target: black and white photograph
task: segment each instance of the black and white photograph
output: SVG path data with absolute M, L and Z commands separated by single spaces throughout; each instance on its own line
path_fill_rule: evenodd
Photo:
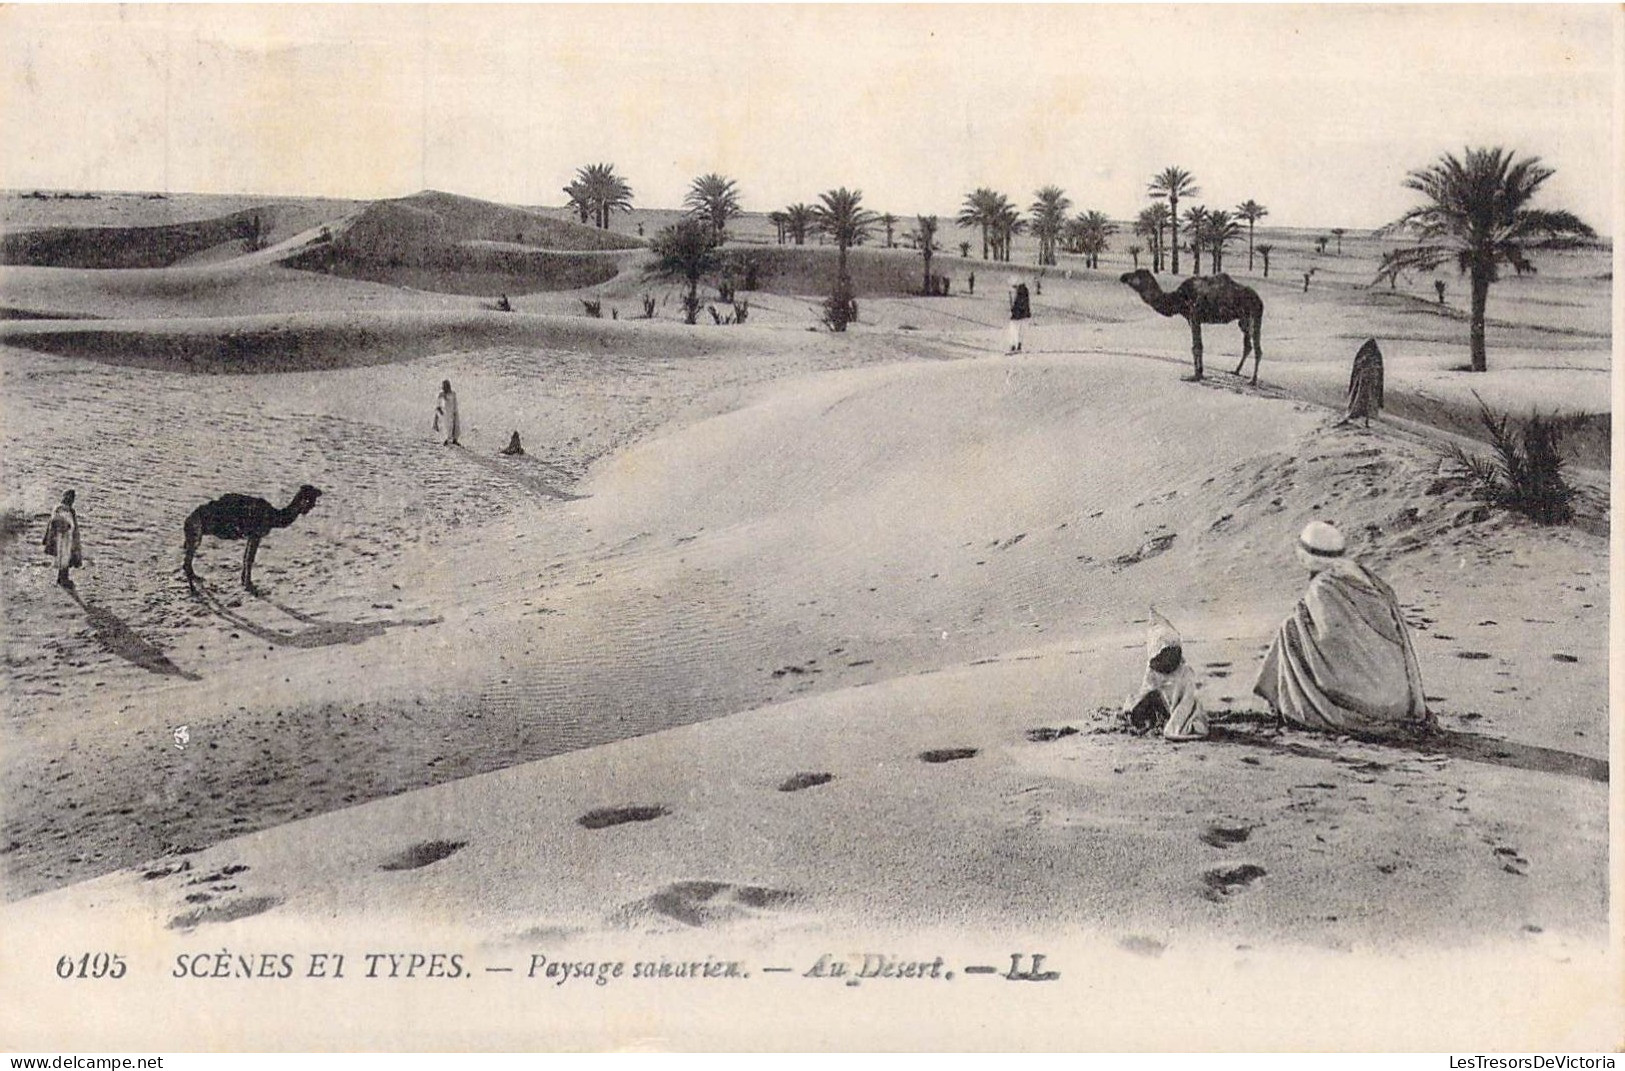
M 0 996 L 0 1048 L 12 1052 L 1010 1051 L 1615 1053 L 1625 1041 L 1619 914 L 1610 899 L 1610 503 L 1622 26 L 1616 5 L 900 5 L 18 4 L 0 8 Z

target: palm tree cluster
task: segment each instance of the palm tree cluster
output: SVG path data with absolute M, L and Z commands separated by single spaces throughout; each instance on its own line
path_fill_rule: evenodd
M 613 164 L 601 163 L 579 168 L 574 179 L 564 190 L 583 224 L 591 223 L 601 228 L 608 228 L 611 212 L 616 211 L 631 212 L 633 190 L 622 177 L 616 174 Z
M 1161 272 L 1164 267 L 1166 245 L 1164 234 L 1167 229 L 1169 218 L 1169 208 L 1159 201 L 1142 210 L 1137 217 L 1132 229 L 1135 235 L 1145 238 L 1152 258 L 1152 271 Z
M 715 231 L 707 221 L 690 215 L 659 231 L 650 243 L 657 260 L 651 271 L 658 276 L 682 278 L 688 286 L 683 301 L 686 324 L 694 325 L 701 304 L 698 294 L 698 285 L 702 276 L 719 268 L 721 263 L 717 250 L 719 243 Z
M 1009 261 L 1013 237 L 1027 227 L 1018 210 L 1004 195 L 984 186 L 969 194 L 956 221 L 959 226 L 979 229 L 982 237 L 982 258 Z
M 1099 255 L 1108 249 L 1110 237 L 1117 232 L 1117 226 L 1103 213 L 1097 210 L 1088 210 L 1068 221 L 1063 231 L 1065 246 L 1068 252 L 1084 256 L 1086 268 L 1098 268 Z
M 1466 150 L 1463 159 L 1447 153 L 1429 167 L 1409 172 L 1403 185 L 1426 198 L 1380 232 L 1412 235 L 1418 244 L 1393 250 L 1384 257 L 1376 278 L 1380 280 L 1406 271 L 1429 272 L 1452 260 L 1470 280 L 1470 370 L 1486 371 L 1485 318 L 1489 286 L 1499 279 L 1499 265 L 1508 264 L 1521 273 L 1534 270 L 1528 255 L 1533 250 L 1569 247 L 1596 236 L 1594 230 L 1569 211 L 1530 208 L 1530 201 L 1554 172 L 1535 157 L 1516 158 L 1514 153 L 1498 147 Z
M 1040 240 L 1039 265 L 1056 265 L 1056 246 L 1068 222 L 1067 213 L 1073 203 L 1059 186 L 1047 185 L 1035 192 L 1035 200 L 1029 208 L 1031 219 L 1030 230 Z
M 1179 275 L 1179 198 L 1194 196 L 1201 192 L 1190 172 L 1176 166 L 1170 166 L 1152 177 L 1146 192 L 1155 200 L 1167 200 L 1168 224 L 1170 231 L 1168 247 L 1171 251 L 1171 272 Z M 1198 266 L 1195 274 L 1200 274 Z

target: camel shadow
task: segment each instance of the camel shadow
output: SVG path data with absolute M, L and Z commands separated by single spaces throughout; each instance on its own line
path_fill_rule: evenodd
M 263 596 L 262 600 L 306 627 L 298 630 L 279 630 L 256 622 L 226 606 L 217 596 L 197 584 L 192 587 L 193 592 L 206 608 L 233 626 L 273 646 L 309 649 L 349 644 L 358 644 L 382 635 L 393 627 L 420 627 L 442 623 L 443 618 L 413 619 L 359 622 L 327 621 L 283 606 Z
M 1414 740 L 1363 740 L 1364 743 L 1425 755 L 1438 755 L 1507 768 L 1576 777 L 1607 784 L 1609 780 L 1608 761 L 1556 749 L 1520 743 L 1478 734 L 1441 729 Z M 1208 740 L 1212 742 L 1235 744 L 1347 764 L 1366 761 L 1339 754 L 1335 749 L 1316 746 L 1293 738 L 1240 727 L 1243 719 L 1237 718 L 1230 724 L 1211 725 Z
M 169 658 L 163 648 L 138 633 L 125 621 L 103 606 L 84 600 L 76 590 L 70 589 L 70 594 L 83 610 L 95 640 L 102 649 L 150 673 L 173 676 L 192 681 L 202 680 L 200 676 L 182 669 Z

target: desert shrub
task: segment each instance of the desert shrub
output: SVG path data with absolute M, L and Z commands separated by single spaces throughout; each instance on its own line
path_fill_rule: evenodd
M 735 324 L 745 324 L 749 311 L 749 305 L 748 298 L 733 302 Z
M 970 242 L 966 241 L 963 241 L 958 244 L 961 258 L 968 258 L 970 254 Z
M 645 294 L 642 298 L 642 302 L 645 319 L 653 319 L 655 315 L 656 301 L 652 294 Z
M 717 287 L 720 300 L 726 303 L 730 303 L 734 300 L 736 289 L 736 285 L 731 277 L 727 276 L 720 280 Z
M 1479 397 L 1480 419 L 1487 432 L 1495 455 L 1489 458 L 1473 455 L 1455 445 L 1446 454 L 1461 467 L 1463 478 L 1477 498 L 1519 513 L 1540 524 L 1562 524 L 1572 519 L 1575 492 L 1565 478 L 1561 444 L 1571 420 L 1557 413 L 1545 414 L 1536 409 L 1520 420 L 1493 410 Z
M 683 293 L 681 301 L 684 312 L 686 325 L 695 325 L 698 313 L 703 303 L 696 293 Z
M 838 278 L 831 294 L 823 304 L 823 321 L 833 332 L 844 332 L 848 324 L 858 320 L 858 309 L 850 279 Z
M 601 300 L 594 300 L 580 299 L 583 305 L 586 313 L 589 317 L 596 318 L 601 318 L 602 310 L 602 304 Z

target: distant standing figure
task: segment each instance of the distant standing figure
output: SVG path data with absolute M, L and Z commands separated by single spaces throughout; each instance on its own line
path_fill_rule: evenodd
M 974 271 L 971 271 L 968 276 L 967 287 L 967 291 L 968 295 L 974 295 L 976 276 Z
M 1380 349 L 1374 339 L 1368 339 L 1359 349 L 1354 359 L 1348 390 L 1348 411 L 1341 424 L 1363 418 L 1368 428 L 1371 417 L 1380 411 L 1383 404 L 1384 376 L 1383 359 Z
M 82 566 L 80 534 L 74 505 L 75 491 L 67 490 L 50 518 L 44 537 L 44 553 L 53 557 L 58 570 L 57 583 L 64 588 L 73 587 L 68 570 Z
M 447 379 L 443 384 L 438 398 L 434 424 L 435 430 L 444 432 L 445 437 L 443 445 L 459 445 L 460 426 L 457 397 Z
M 1416 657 L 1397 596 L 1387 584 L 1362 565 L 1347 556 L 1344 535 L 1330 524 L 1313 520 L 1302 530 L 1296 555 L 1311 574 L 1309 585 L 1290 616 L 1281 624 L 1252 689 L 1284 720 L 1305 729 L 1379 737 L 1405 736 L 1431 730 L 1435 723 L 1427 708 Z
M 1013 276 L 1009 279 L 1012 290 L 1010 304 L 1009 353 L 1022 352 L 1026 323 L 1031 317 L 1030 296 L 1026 285 Z
M 1308 293 L 1310 282 L 1313 272 L 1312 270 L 1303 274 L 1303 292 Z
M 525 452 L 522 446 L 519 433 L 514 431 L 508 445 L 500 453 L 506 456 L 523 456 Z

